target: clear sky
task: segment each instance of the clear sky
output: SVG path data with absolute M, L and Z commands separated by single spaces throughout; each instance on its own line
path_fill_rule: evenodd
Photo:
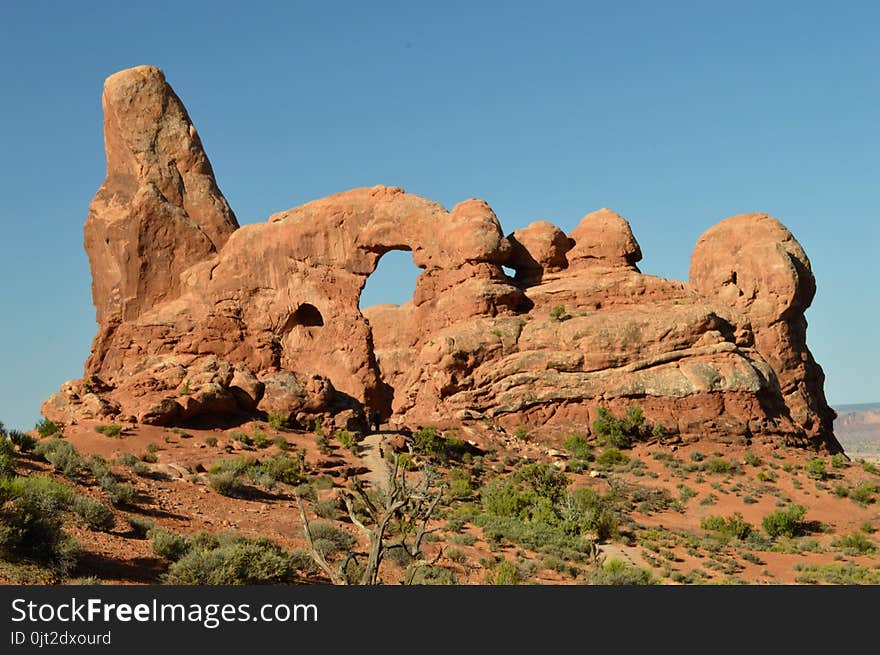
M 826 390 L 832 404 L 878 401 L 878 259 L 880 56 L 877 3 L 751 2 L 365 2 L 30 2 L 5 0 L 0 15 L 0 223 L 0 273 L 3 279 L 0 330 L 0 417 L 8 426 L 32 427 L 42 401 L 68 379 L 80 376 L 96 328 L 82 230 L 89 202 L 105 175 L 100 100 L 103 79 L 117 70 L 146 63 L 160 67 L 187 107 L 202 137 L 220 186 L 242 224 L 264 220 L 270 214 L 350 187 L 394 184 L 449 206 L 469 197 L 485 198 L 496 211 L 507 233 L 543 218 L 569 231 L 590 211 L 607 206 L 629 219 L 643 250 L 642 271 L 686 280 L 690 254 L 699 235 L 722 217 L 761 210 L 783 221 L 805 247 L 819 283 L 809 318 L 808 343 L 827 375 Z M 415 270 L 405 254 L 387 262 L 371 277 L 366 302 L 404 302 L 412 292 Z

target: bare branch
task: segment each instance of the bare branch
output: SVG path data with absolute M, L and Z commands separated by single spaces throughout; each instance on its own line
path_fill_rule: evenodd
M 299 493 L 294 493 L 295 500 L 299 510 L 305 536 L 310 554 L 312 558 L 316 563 L 328 576 L 333 584 L 346 584 L 345 579 L 339 575 L 336 574 L 327 562 L 325 557 L 315 547 L 311 531 L 310 523 L 308 519 L 301 499 Z

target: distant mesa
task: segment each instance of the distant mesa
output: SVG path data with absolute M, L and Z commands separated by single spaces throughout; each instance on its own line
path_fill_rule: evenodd
M 328 426 L 363 427 L 365 407 L 402 426 L 478 421 L 547 435 L 586 430 L 600 405 L 617 412 L 635 404 L 676 438 L 743 442 L 756 439 L 839 452 L 823 388 L 824 376 L 807 347 L 805 312 L 815 294 L 815 281 L 805 251 L 780 222 L 764 214 L 744 214 L 723 220 L 701 236 L 691 257 L 689 283 L 640 273 L 641 250 L 626 220 L 607 208 L 588 214 L 569 235 L 548 222 L 538 222 L 506 236 L 493 210 L 482 200 L 465 200 L 449 211 L 435 202 L 386 186 L 350 190 L 275 214 L 264 223 L 241 227 L 219 189 L 195 127 L 160 69 L 143 66 L 116 73 L 105 82 L 103 98 L 107 175 L 90 206 L 84 230 L 99 328 L 82 379 L 68 382 L 42 406 L 44 415 L 61 423 L 99 417 L 161 425 L 230 424 L 269 412 L 306 427 L 320 416 Z M 410 251 L 421 273 L 411 302 L 359 310 L 359 296 L 381 257 L 391 250 Z

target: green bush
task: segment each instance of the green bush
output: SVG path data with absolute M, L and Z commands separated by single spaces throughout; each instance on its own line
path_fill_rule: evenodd
M 255 430 L 253 434 L 253 442 L 256 447 L 260 449 L 266 448 L 272 443 L 268 436 L 263 432 L 259 430 Z
M 303 473 L 300 460 L 292 457 L 284 453 L 280 453 L 272 456 L 264 460 L 257 468 L 255 474 L 258 480 L 262 477 L 268 477 L 271 481 L 280 482 L 291 485 L 298 485 L 303 479 Z
M 849 490 L 848 495 L 850 499 L 859 504 L 864 505 L 870 504 L 874 502 L 874 497 L 878 490 L 878 485 L 871 482 L 866 482 L 850 489 Z
M 241 477 L 233 472 L 228 470 L 208 474 L 208 485 L 219 494 L 230 497 L 242 496 L 246 488 Z
M 845 468 L 848 464 L 848 458 L 844 454 L 840 453 L 835 453 L 831 458 L 831 463 L 832 467 L 837 468 Z
M 147 538 L 150 531 L 157 527 L 154 521 L 137 516 L 131 516 L 126 519 L 129 525 L 135 538 L 142 539 Z
M 83 463 L 81 457 L 74 446 L 70 443 L 62 439 L 56 438 L 52 438 L 38 442 L 34 451 L 36 456 L 52 464 L 55 471 L 61 473 L 66 477 L 70 477 L 74 476 Z
M 749 536 L 753 529 L 752 525 L 744 520 L 741 514 L 738 512 L 730 516 L 726 517 L 711 515 L 704 518 L 701 523 L 701 528 L 708 531 L 714 532 L 724 537 L 744 540 Z
M 798 582 L 808 584 L 822 583 L 840 585 L 880 585 L 880 569 L 848 563 L 846 564 L 806 564 L 800 569 L 801 573 L 797 578 Z
M 154 553 L 160 557 L 170 562 L 177 561 L 189 551 L 190 547 L 188 540 L 184 537 L 162 528 L 154 527 L 147 534 Z
M 222 535 L 219 539 L 210 539 L 200 544 L 198 540 L 190 540 L 191 548 L 171 565 L 162 580 L 167 584 L 178 585 L 250 585 L 292 583 L 297 581 L 296 567 L 302 559 L 264 538 L 255 539 Z
M 546 462 L 537 462 L 521 467 L 514 476 L 515 481 L 524 483 L 540 497 L 545 498 L 554 504 L 562 499 L 569 482 L 568 478 L 562 473 Z
M 580 460 L 588 460 L 592 459 L 592 449 L 588 438 L 579 434 L 571 434 L 563 440 L 563 447 L 570 452 L 573 458 Z
M 344 448 L 348 449 L 353 453 L 357 454 L 357 440 L 354 434 L 345 428 L 335 433 L 336 438 Z
M 503 558 L 500 562 L 496 562 L 494 566 L 487 570 L 485 580 L 486 584 L 491 585 L 500 585 L 502 586 L 519 584 L 520 580 L 519 572 L 515 564 Z
M 94 427 L 95 431 L 109 437 L 118 438 L 122 436 L 124 429 L 120 424 L 112 423 L 113 424 L 97 425 Z
M 473 476 L 470 470 L 462 467 L 451 468 L 448 474 L 448 479 L 450 487 L 449 492 L 453 498 L 462 498 L 469 497 L 473 491 Z
M 620 559 L 614 558 L 604 563 L 602 567 L 591 571 L 586 575 L 589 583 L 595 585 L 651 585 L 656 584 L 650 571 L 646 569 L 628 564 Z
M 833 541 L 831 545 L 840 548 L 846 553 L 850 555 L 857 555 L 874 554 L 876 550 L 876 545 L 862 533 L 858 532 L 854 532 L 847 535 L 842 535 Z
M 747 451 L 744 455 L 744 462 L 751 466 L 759 466 L 763 463 L 760 457 L 751 451 Z
M 139 498 L 137 491 L 131 486 L 122 482 L 113 474 L 108 471 L 107 473 L 98 477 L 98 483 L 108 494 L 112 505 L 116 507 L 130 507 L 134 505 L 138 502 Z
M 66 573 L 74 566 L 80 549 L 75 541 L 63 531 L 64 514 L 71 508 L 75 495 L 71 488 L 45 476 L 32 475 L 0 479 L 0 558 L 15 561 L 23 559 L 48 564 L 61 573 Z
M 328 498 L 317 501 L 314 506 L 316 515 L 321 518 L 329 520 L 334 520 L 337 518 L 340 508 L 339 498 L 333 497 Z
M 25 453 L 32 451 L 35 447 L 37 443 L 37 439 L 27 433 L 17 430 L 11 430 L 7 435 L 10 441 L 17 447 L 20 452 Z
M 413 434 L 414 444 L 414 450 L 419 454 L 445 462 L 452 460 L 460 460 L 466 451 L 466 445 L 464 441 L 451 436 L 447 438 L 441 437 L 435 427 L 421 427 Z
M 4 438 L 0 438 L 0 478 L 12 477 L 16 474 L 15 463 L 15 453 L 13 447 L 12 442 Z
M 613 447 L 606 448 L 596 459 L 596 464 L 606 468 L 610 468 L 617 465 L 621 465 L 627 463 L 629 459 L 619 448 L 611 446 Z
M 557 321 L 563 321 L 571 317 L 566 313 L 566 309 L 564 305 L 559 305 L 553 307 L 549 313 L 550 318 Z
M 107 532 L 113 529 L 115 522 L 115 518 L 111 509 L 104 504 L 84 496 L 77 496 L 73 502 L 73 510 L 85 523 L 89 529 L 98 531 Z
M 288 428 L 288 417 L 284 413 L 278 412 L 274 413 L 269 413 L 267 417 L 268 422 L 271 428 L 276 431 Z
M 597 415 L 592 424 L 592 429 L 605 444 L 620 449 L 625 449 L 631 447 L 635 441 L 642 440 L 650 430 L 646 423 L 642 409 L 637 406 L 629 407 L 623 418 L 618 418 L 608 409 L 600 406 L 597 410 Z
M 285 437 L 281 435 L 277 435 L 271 442 L 280 450 L 285 451 L 289 449 L 290 445 Z
M 825 460 L 818 458 L 813 458 L 807 463 L 806 468 L 807 473 L 812 479 L 824 480 L 827 476 Z
M 612 499 L 588 488 L 579 488 L 570 493 L 568 505 L 571 513 L 567 516 L 567 520 L 578 525 L 581 533 L 593 533 L 600 542 L 609 540 L 617 534 L 619 521 L 617 512 Z
M 209 435 L 204 438 L 205 443 L 209 446 L 211 447 L 215 447 L 217 445 L 218 441 L 217 437 L 212 435 Z
M 341 552 L 346 552 L 350 550 L 356 542 L 355 537 L 348 532 L 339 528 L 328 522 L 313 522 L 310 527 L 314 546 L 316 550 L 326 557 Z
M 734 473 L 737 469 L 735 464 L 729 461 L 719 457 L 714 457 L 709 459 L 702 464 L 702 470 L 714 474 L 723 474 L 725 475 Z
M 806 508 L 800 505 L 792 504 L 787 509 L 774 512 L 764 517 L 762 521 L 762 526 L 765 532 L 772 537 L 777 537 L 782 536 L 789 537 L 793 537 L 801 533 L 804 527 L 803 520 L 806 513 Z
M 54 422 L 46 418 L 43 418 L 35 424 L 35 429 L 41 437 L 49 437 L 58 433 L 61 431 L 61 427 Z

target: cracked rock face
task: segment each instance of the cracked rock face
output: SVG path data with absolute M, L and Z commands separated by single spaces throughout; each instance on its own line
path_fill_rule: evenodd
M 483 200 L 466 200 L 448 211 L 435 202 L 386 186 L 350 190 L 269 216 L 267 222 L 240 227 L 218 188 L 205 152 L 183 105 L 158 69 L 140 66 L 110 76 L 103 92 L 108 175 L 92 202 L 85 228 L 99 328 L 81 380 L 68 382 L 43 405 L 43 414 L 60 422 L 105 416 L 164 425 L 225 424 L 273 412 L 305 426 L 319 416 L 330 426 L 359 428 L 366 408 L 405 426 L 482 421 L 544 433 L 586 431 L 599 405 L 618 411 L 639 404 L 648 419 L 685 438 L 732 440 L 765 439 L 838 451 L 831 425 L 834 415 L 824 399 L 822 371 L 807 349 L 805 312 L 816 290 L 808 258 L 790 232 L 776 220 L 760 213 L 724 219 L 701 237 L 693 253 L 688 284 L 643 274 L 636 268 L 642 252 L 626 220 L 606 208 L 587 215 L 570 235 L 543 220 L 505 237 L 496 215 Z M 421 271 L 411 302 L 359 310 L 360 292 L 384 253 L 408 250 Z

